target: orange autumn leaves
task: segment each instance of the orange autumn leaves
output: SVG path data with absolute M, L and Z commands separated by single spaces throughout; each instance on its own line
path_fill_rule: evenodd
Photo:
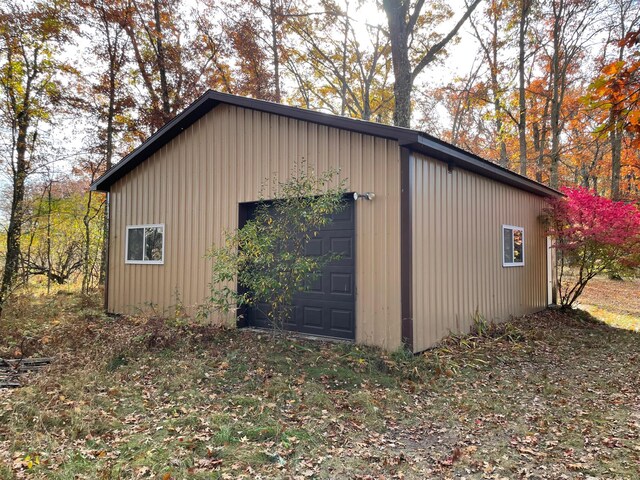
M 590 101 L 601 108 L 612 112 L 611 118 L 615 118 L 622 123 L 622 127 L 630 134 L 633 147 L 640 148 L 640 31 L 629 32 L 619 43 L 619 47 L 629 50 L 628 59 L 614 61 L 604 66 L 601 71 L 602 75 L 595 80 L 591 86 L 592 93 Z M 609 122 L 602 125 L 602 131 L 608 131 L 616 126 Z

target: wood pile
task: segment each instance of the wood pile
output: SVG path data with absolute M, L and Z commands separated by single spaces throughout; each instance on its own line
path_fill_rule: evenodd
M 23 386 L 22 376 L 26 373 L 39 370 L 48 365 L 52 362 L 53 358 L 34 358 L 12 359 L 4 359 L 0 358 L 0 388 L 17 388 Z

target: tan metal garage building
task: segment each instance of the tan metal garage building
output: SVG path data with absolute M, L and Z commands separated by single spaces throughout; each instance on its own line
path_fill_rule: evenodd
M 357 342 L 393 350 L 404 343 L 415 352 L 427 349 L 449 333 L 468 331 L 476 312 L 494 322 L 540 310 L 548 306 L 550 277 L 547 242 L 538 219 L 548 198 L 559 194 L 555 191 L 419 131 L 345 118 L 248 98 L 209 91 L 92 184 L 92 189 L 109 193 L 110 218 L 109 262 L 106 300 L 108 312 L 130 314 L 150 303 L 162 311 L 180 301 L 193 309 L 207 297 L 211 265 L 203 257 L 212 245 L 222 243 L 224 232 L 238 227 L 242 206 L 257 201 L 267 178 L 287 179 L 293 166 L 302 159 L 317 172 L 337 167 L 350 192 L 374 192 L 374 199 L 351 202 L 339 232 L 326 234 L 352 256 L 340 272 L 326 282 L 326 288 L 308 305 L 308 319 L 301 319 L 301 331 L 353 338 Z

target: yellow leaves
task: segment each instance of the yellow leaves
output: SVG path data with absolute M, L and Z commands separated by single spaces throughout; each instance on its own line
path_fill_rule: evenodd
M 40 465 L 40 455 L 26 455 L 23 459 L 20 455 L 14 460 L 13 465 L 14 469 L 19 470 L 25 469 L 29 470 L 34 468 L 36 466 Z
M 34 465 L 39 465 L 40 463 L 40 457 L 36 455 L 33 459 L 31 456 L 27 455 L 24 460 L 24 464 L 25 462 L 28 470 L 34 467 Z
M 602 73 L 606 75 L 613 76 L 620 72 L 622 68 L 625 64 L 627 62 L 623 61 L 617 61 L 609 64 L 602 68 Z

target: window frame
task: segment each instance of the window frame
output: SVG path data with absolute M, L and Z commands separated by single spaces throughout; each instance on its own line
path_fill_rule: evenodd
M 125 264 L 144 265 L 163 265 L 165 256 L 165 224 L 140 224 L 136 225 L 126 225 L 124 256 Z M 162 260 L 144 260 L 146 244 L 144 228 L 162 228 Z M 128 260 L 129 231 L 133 229 L 140 229 L 143 228 L 143 239 L 142 260 Z
M 525 228 L 520 226 L 511 225 L 503 224 L 501 230 L 501 237 L 502 263 L 502 267 L 521 267 L 525 266 L 525 249 L 526 245 L 525 238 Z M 512 232 L 517 230 L 521 232 L 522 236 L 522 262 L 505 262 L 505 244 L 504 233 L 505 229 L 510 229 Z M 514 235 L 512 233 L 512 252 L 515 252 L 515 246 L 513 242 Z

